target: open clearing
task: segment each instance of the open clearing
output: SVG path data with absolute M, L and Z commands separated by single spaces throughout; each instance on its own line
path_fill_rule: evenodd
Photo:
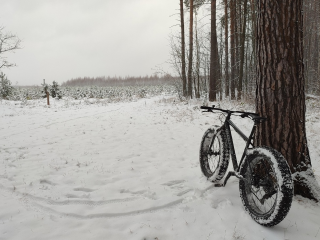
M 45 100 L 33 100 L 25 103 L 2 100 L 0 104 L 0 239 L 159 239 L 256 239 L 320 239 L 320 205 L 303 198 L 295 198 L 288 216 L 278 225 L 272 228 L 263 227 L 254 222 L 244 210 L 239 195 L 237 178 L 231 178 L 225 188 L 215 188 L 201 173 L 199 163 L 199 145 L 203 134 L 211 125 L 220 124 L 219 114 L 204 114 L 198 109 L 202 102 L 195 102 L 187 104 L 175 103 L 173 98 L 156 97 L 132 102 L 108 103 L 102 101 L 92 100 L 73 101 L 69 100 L 52 101 L 52 106 L 48 108 Z M 318 135 L 320 131 L 319 111 L 313 112 L 307 115 L 308 140 L 315 174 L 320 182 L 320 139 Z M 234 118 L 235 121 L 247 134 L 253 124 L 248 119 Z M 235 137 L 238 158 L 244 145 L 241 139 Z M 253 110 L 244 105 L 237 106 L 237 110 Z M 227 102 L 220 105 L 227 108 L 236 107 Z

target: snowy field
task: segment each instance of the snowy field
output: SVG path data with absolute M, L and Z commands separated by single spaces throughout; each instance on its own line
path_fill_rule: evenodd
M 211 125 L 220 124 L 219 114 L 204 114 L 198 109 L 202 102 L 179 103 L 169 96 L 144 99 L 134 102 L 107 103 L 102 100 L 51 100 L 51 105 L 48 109 L 45 99 L 25 102 L 0 101 L 0 239 L 56 239 L 95 239 L 122 240 L 126 239 L 151 240 L 176 240 L 235 239 L 239 240 L 296 239 L 320 239 L 320 205 L 303 198 L 295 197 L 289 214 L 280 224 L 272 228 L 263 227 L 254 222 L 244 210 L 239 195 L 237 178 L 231 178 L 225 188 L 215 188 L 201 173 L 199 163 L 199 145 L 203 134 Z M 320 107 L 309 104 L 307 119 L 308 140 L 315 174 L 320 182 Z M 249 120 L 234 117 L 234 122 L 248 134 L 253 124 Z M 253 111 L 253 107 L 222 102 L 220 107 L 232 109 Z M 234 136 L 238 158 L 244 145 L 242 140 Z

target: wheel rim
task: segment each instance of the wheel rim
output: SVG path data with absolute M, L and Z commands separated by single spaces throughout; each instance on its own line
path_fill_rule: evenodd
M 271 160 L 267 158 L 259 158 L 256 159 L 248 165 L 245 177 L 246 181 L 245 185 L 245 192 L 249 204 L 248 206 L 254 211 L 256 215 L 265 215 L 273 212 L 277 202 L 279 189 L 277 178 Z M 252 175 L 250 173 L 252 169 Z
M 213 142 L 212 146 L 208 151 L 208 156 L 207 154 L 208 162 L 208 167 L 211 172 L 214 173 L 219 165 L 221 152 L 220 149 L 220 139 L 217 137 L 216 136 L 213 140 Z

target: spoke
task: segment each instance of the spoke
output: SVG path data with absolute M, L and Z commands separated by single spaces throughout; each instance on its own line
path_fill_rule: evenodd
M 251 191 L 251 192 L 256 198 L 256 200 L 257 198 L 260 203 L 261 203 L 261 201 L 258 196 L 253 192 L 255 191 Z M 249 188 L 252 189 L 252 186 Z
M 263 213 L 268 212 L 274 206 L 277 196 L 277 190 L 278 184 L 277 186 L 276 178 L 273 172 L 273 170 L 269 163 L 267 159 L 263 159 L 257 163 L 252 164 L 252 163 L 249 164 L 248 169 L 250 172 L 248 173 L 254 175 L 254 183 L 260 185 L 256 189 L 252 184 L 249 188 L 251 192 L 251 198 L 256 207 L 257 210 Z
M 256 202 L 258 201 L 254 198 L 252 198 L 253 201 L 258 208 L 258 204 L 256 203 L 259 203 L 261 205 L 260 201 Z
M 210 164 L 209 165 L 210 169 L 213 171 L 216 169 L 217 165 L 217 160 L 213 157 L 211 156 L 209 159 Z
M 208 159 L 209 167 L 212 172 L 214 172 L 219 165 L 220 157 L 220 142 L 218 138 L 215 138 L 213 143 L 211 147 L 208 152 Z

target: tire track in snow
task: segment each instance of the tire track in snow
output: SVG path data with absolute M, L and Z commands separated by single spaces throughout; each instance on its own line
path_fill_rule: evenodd
M 184 197 L 168 203 L 158 206 L 139 210 L 123 212 L 113 213 L 107 213 L 109 212 L 102 213 L 82 215 L 74 213 L 67 213 L 58 211 L 46 206 L 44 206 L 36 202 L 32 202 L 31 205 L 38 209 L 54 214 L 65 217 L 68 217 L 80 219 L 86 219 L 107 218 L 126 217 L 144 214 L 151 213 L 174 207 L 183 203 L 188 203 L 194 201 L 189 199 L 188 197 Z M 103 205 L 99 203 L 99 201 L 94 202 L 95 201 L 78 200 L 62 201 L 58 201 L 44 200 L 43 202 L 51 203 L 51 205 L 84 204 L 89 205 L 93 202 L 97 204 L 94 205 Z M 196 191 L 198 196 L 198 197 L 202 198 L 205 192 L 215 187 L 213 184 L 208 187 L 204 189 Z M 103 204 L 112 203 L 116 203 L 119 201 L 116 199 L 113 200 L 101 201 Z M 132 201 L 140 198 L 129 198 L 127 199 L 120 199 L 120 201 Z M 39 198 L 33 196 L 34 199 Z M 188 192 L 193 190 L 189 189 Z
M 182 203 L 184 199 L 179 199 L 160 206 L 154 207 L 138 210 L 125 212 L 113 213 L 101 213 L 93 214 L 83 215 L 72 213 L 66 213 L 60 212 L 45 206 L 43 206 L 35 202 L 31 204 L 37 208 L 53 214 L 56 214 L 60 216 L 66 217 L 70 217 L 80 219 L 85 219 L 106 218 L 113 218 L 120 217 L 133 216 L 142 214 L 151 213 L 173 207 Z
M 39 202 L 45 203 L 49 205 L 83 205 L 96 206 L 109 204 L 118 203 L 128 202 L 137 200 L 140 198 L 133 198 L 113 199 L 100 201 L 84 200 L 66 200 L 60 201 L 52 200 L 34 196 L 27 193 L 24 194 L 22 194 L 23 196 L 36 202 L 38 201 Z
M 10 193 L 14 192 L 15 194 L 19 195 L 21 199 L 27 200 L 31 200 L 35 202 L 40 202 L 45 203 L 49 205 L 83 205 L 96 206 L 110 204 L 114 203 L 118 203 L 134 201 L 139 199 L 141 199 L 137 197 L 118 199 L 113 199 L 100 201 L 84 200 L 69 200 L 58 201 L 35 196 L 28 193 L 22 193 L 16 190 L 13 191 L 13 190 L 6 187 L 1 184 L 0 185 L 0 189 L 2 189 L 7 192 Z
M 61 212 L 47 206 L 41 204 L 45 204 L 53 206 L 76 205 L 97 206 L 127 202 L 134 201 L 141 199 L 137 197 L 120 199 L 113 199 L 101 201 L 81 200 L 67 200 L 59 201 L 48 199 L 43 198 L 32 195 L 28 193 L 22 193 L 16 190 L 13 192 L 19 197 L 21 201 L 28 205 L 45 212 L 65 217 L 68 217 L 80 219 L 108 218 L 132 216 L 143 214 L 151 213 L 174 207 L 180 204 L 184 203 L 188 203 L 193 201 L 196 199 L 191 199 L 187 197 L 180 198 L 174 201 L 169 202 L 165 204 L 153 207 L 132 211 L 113 213 L 107 213 L 109 212 L 92 214 L 82 215 L 74 213 Z M 210 189 L 214 188 L 214 184 L 204 189 L 193 192 L 199 197 L 202 198 L 204 193 Z M 7 192 L 12 193 L 12 189 L 7 188 L 0 183 L 0 189 L 1 189 Z M 184 194 L 193 190 L 189 189 Z M 177 196 L 182 196 L 180 195 L 178 194 Z
M 79 205 L 98 206 L 102 205 L 120 203 L 134 201 L 142 198 L 136 198 L 114 199 L 101 201 L 79 200 L 71 200 L 57 201 L 43 198 L 34 196 L 28 193 L 22 193 L 15 190 L 14 192 L 19 199 L 27 205 L 31 206 L 37 209 L 42 210 L 45 212 L 54 214 L 65 217 L 70 217 L 80 219 L 106 218 L 122 217 L 131 216 L 143 214 L 150 213 L 173 207 L 180 204 L 184 201 L 184 197 L 177 200 L 158 206 L 139 210 L 123 212 L 113 213 L 109 213 L 107 212 L 103 213 L 83 215 L 72 213 L 60 212 L 47 206 L 42 205 L 39 203 L 43 203 L 49 205 L 56 205 L 60 206 L 67 205 Z M 0 184 L 0 189 L 12 194 L 13 191 Z

